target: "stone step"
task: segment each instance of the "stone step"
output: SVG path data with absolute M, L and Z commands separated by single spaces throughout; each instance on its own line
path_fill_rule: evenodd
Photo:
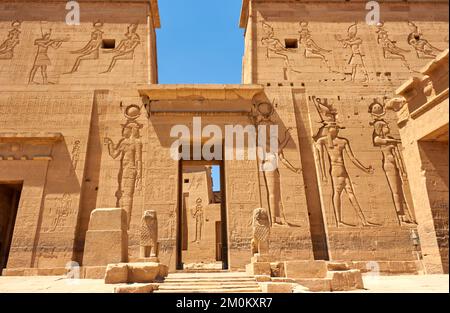
M 159 285 L 159 290 L 177 290 L 190 289 L 194 290 L 203 289 L 207 290 L 212 289 L 223 289 L 246 288 L 257 288 L 260 286 L 256 283 L 250 284 L 235 284 L 231 283 L 227 284 L 216 284 L 212 283 L 208 284 L 168 284 L 164 283 Z
M 263 291 L 258 287 L 256 288 L 239 288 L 221 289 L 223 288 L 217 289 L 210 289 L 206 290 L 198 289 L 185 289 L 175 290 L 171 289 L 163 290 L 157 290 L 153 292 L 156 293 L 260 293 Z
M 255 278 L 203 278 L 199 279 L 193 278 L 167 278 L 163 281 L 166 283 L 194 283 L 215 282 L 219 282 L 217 283 L 224 282 L 232 282 L 236 283 L 243 282 L 255 282 Z

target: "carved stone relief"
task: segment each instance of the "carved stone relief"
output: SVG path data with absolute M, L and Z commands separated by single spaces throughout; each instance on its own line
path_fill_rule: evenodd
M 271 136 L 273 135 L 270 131 L 270 126 L 275 125 L 273 118 L 275 111 L 275 105 L 267 102 L 254 103 L 251 119 L 257 128 L 257 136 L 265 135 L 266 141 L 266 145 L 261 147 L 258 139 L 258 148 L 262 151 L 263 157 L 260 161 L 260 168 L 263 173 L 267 193 L 271 225 L 280 225 L 297 226 L 288 222 L 286 218 L 282 192 L 280 172 L 278 168 L 279 160 L 289 170 L 297 174 L 301 174 L 301 169 L 296 167 L 285 157 L 284 152 L 285 148 L 292 138 L 290 133 L 293 129 L 287 128 L 284 135 L 284 139 L 275 138 L 278 142 L 278 150 L 274 153 L 270 148 Z M 259 126 L 265 126 L 266 134 L 260 134 Z
M 51 48 L 56 49 L 60 48 L 63 42 L 68 41 L 68 39 L 51 39 L 52 30 L 50 28 L 47 32 L 42 32 L 42 37 L 35 40 L 34 45 L 38 47 L 34 61 L 33 66 L 30 72 L 29 77 L 28 84 L 34 84 L 38 83 L 34 81 L 35 76 L 38 70 L 40 70 L 42 78 L 42 84 L 54 84 L 48 81 L 47 68 L 52 64 L 48 55 L 48 49 Z
M 75 215 L 75 211 L 72 207 L 72 196 L 66 193 L 61 196 L 49 198 L 46 201 L 49 207 L 49 215 L 51 216 L 50 223 L 44 232 L 55 232 L 56 230 L 66 226 L 67 221 L 70 217 Z
M 195 221 L 195 239 L 191 242 L 195 242 L 197 243 L 201 241 L 204 221 L 204 211 L 203 207 L 202 200 L 201 198 L 197 198 L 195 207 L 191 208 L 191 216 Z
M 8 32 L 7 38 L 0 44 L 0 60 L 11 60 L 14 56 L 14 51 L 16 47 L 20 42 L 20 32 L 21 22 L 17 21 L 13 21 L 11 25 L 12 29 Z
M 444 51 L 438 48 L 437 48 L 430 44 L 428 40 L 424 38 L 424 37 L 417 25 L 413 22 L 408 22 L 409 27 L 411 28 L 411 32 L 408 36 L 407 39 L 408 44 L 412 46 L 415 50 L 418 58 L 423 59 L 434 59 L 438 53 Z
M 75 61 L 74 65 L 70 72 L 65 74 L 71 74 L 77 72 L 80 66 L 82 61 L 93 60 L 98 60 L 100 56 L 100 49 L 102 45 L 103 36 L 104 32 L 102 31 L 103 23 L 99 22 L 95 22 L 93 25 L 94 29 L 91 34 L 91 38 L 89 42 L 85 46 L 79 50 L 74 51 L 70 52 L 73 54 L 77 54 L 78 56 Z
M 332 187 L 332 196 L 331 200 L 335 216 L 337 227 L 346 226 L 356 227 L 343 221 L 342 214 L 342 194 L 344 189 L 351 204 L 363 226 L 379 226 L 367 220 L 362 210 L 358 200 L 350 177 L 347 170 L 347 166 L 345 162 L 344 154 L 348 156 L 351 162 L 359 169 L 369 174 L 373 174 L 374 171 L 371 165 L 367 167 L 360 162 L 353 153 L 350 142 L 347 138 L 339 136 L 339 131 L 346 128 L 341 126 L 336 122 L 337 112 L 327 100 L 321 100 L 320 103 L 315 103 L 318 110 L 326 110 L 318 114 L 323 117 L 322 126 L 315 138 L 315 147 L 318 157 L 320 173 L 323 182 L 328 182 L 326 159 L 328 159 L 329 173 L 331 177 Z M 317 98 L 313 98 L 315 102 Z
M 115 195 L 117 200 L 116 206 L 125 210 L 128 215 L 128 226 L 130 223 L 131 213 L 133 206 L 133 198 L 136 189 L 140 190 L 142 183 L 142 149 L 143 145 L 141 140 L 140 129 L 144 126 L 136 121 L 140 114 L 140 107 L 136 105 L 130 105 L 125 110 L 124 114 L 127 119 L 126 123 L 122 125 L 122 137 L 116 145 L 110 138 L 106 137 L 105 142 L 108 148 L 108 152 L 113 159 L 119 158 L 120 162 L 119 172 L 117 177 L 118 181 L 118 188 Z
M 326 66 L 330 72 L 332 72 L 331 67 L 329 64 L 329 59 L 325 56 L 333 51 L 331 50 L 327 50 L 322 48 L 313 40 L 311 32 L 308 28 L 308 22 L 300 22 L 300 28 L 299 35 L 300 33 L 299 41 L 301 45 L 305 47 L 304 55 L 306 59 L 321 59 Z
M 358 68 L 364 76 L 363 83 L 369 83 L 369 76 L 366 67 L 363 52 L 362 54 L 361 47 L 363 41 L 358 35 L 357 23 L 348 26 L 347 35 L 344 39 L 339 35 L 335 36 L 336 40 L 342 44 L 344 48 L 349 48 L 351 51 L 351 55 L 347 63 L 351 66 L 351 81 L 355 82 L 358 71 Z
M 407 184 L 407 176 L 404 165 L 402 156 L 398 146 L 401 144 L 401 140 L 389 136 L 390 132 L 389 124 L 383 119 L 386 113 L 386 109 L 384 105 L 380 103 L 375 99 L 373 103 L 369 107 L 369 112 L 372 116 L 374 120 L 370 123 L 374 129 L 372 138 L 374 146 L 379 147 L 382 153 L 383 170 L 385 173 L 392 196 L 399 224 L 401 225 L 408 224 L 416 224 L 406 199 L 404 188 L 404 184 Z
M 106 50 L 105 53 L 114 53 L 112 60 L 108 68 L 104 73 L 108 73 L 112 71 L 118 61 L 125 60 L 134 60 L 134 53 L 136 48 L 140 43 L 140 38 L 138 34 L 136 34 L 137 29 L 139 24 L 130 24 L 127 29 L 127 31 L 125 34 L 125 39 L 123 39 L 115 49 L 110 50 Z
M 386 59 L 400 59 L 405 67 L 410 71 L 412 71 L 410 66 L 407 61 L 405 55 L 410 50 L 403 49 L 397 46 L 396 42 L 390 39 L 388 32 L 385 28 L 384 23 L 378 23 L 376 27 L 377 39 L 377 43 L 382 47 L 383 53 L 383 57 Z

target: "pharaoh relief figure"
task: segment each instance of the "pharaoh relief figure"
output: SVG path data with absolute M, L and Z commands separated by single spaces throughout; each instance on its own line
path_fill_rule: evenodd
M 76 60 L 74 65 L 70 72 L 65 74 L 71 74 L 77 72 L 80 66 L 82 61 L 91 60 L 98 60 L 100 56 L 100 49 L 102 45 L 103 36 L 104 32 L 102 31 L 103 23 L 99 22 L 95 22 L 93 25 L 94 29 L 91 34 L 91 38 L 89 42 L 85 46 L 79 50 L 73 51 L 70 53 L 79 55 Z
M 145 211 L 141 220 L 140 241 L 140 258 L 144 259 L 147 258 L 158 258 L 158 224 L 157 215 L 156 211 L 152 210 L 147 210 L 149 211 Z
M 269 249 L 269 244 L 268 244 L 270 232 L 270 225 L 269 216 L 266 210 L 262 208 L 258 208 L 253 211 L 252 226 L 252 239 L 251 241 L 252 255 L 261 254 L 267 254 Z
M 312 35 L 308 28 L 309 22 L 300 22 L 300 30 L 299 32 L 300 36 L 299 41 L 301 45 L 305 47 L 304 55 L 306 59 L 311 58 L 321 59 L 329 71 L 332 72 L 329 62 L 325 54 L 331 53 L 333 51 L 324 49 L 318 46 L 318 44 L 313 40 Z
M 408 22 L 408 24 L 411 29 L 411 33 L 408 35 L 407 40 L 408 44 L 412 46 L 415 50 L 418 58 L 425 59 L 432 59 L 436 58 L 438 53 L 443 52 L 443 50 L 437 48 L 432 45 L 426 40 L 416 24 L 412 22 Z
M 351 81 L 355 82 L 358 69 L 361 71 L 364 76 L 363 83 L 369 83 L 369 76 L 366 67 L 363 54 L 361 48 L 363 41 L 358 35 L 357 22 L 348 27 L 347 33 L 347 37 L 343 38 L 339 35 L 335 36 L 336 40 L 342 44 L 344 48 L 351 48 L 351 55 L 347 63 L 351 66 Z
M 383 55 L 385 59 L 400 59 L 406 68 L 411 72 L 411 68 L 406 59 L 405 55 L 409 50 L 402 49 L 396 45 L 396 42 L 392 41 L 389 37 L 388 31 L 386 30 L 383 22 L 381 22 L 376 25 L 377 29 L 376 31 L 377 35 L 377 43 L 381 46 L 383 51 Z
M 113 159 L 119 158 L 120 162 L 118 177 L 118 188 L 115 195 L 117 200 L 116 207 L 120 207 L 127 212 L 128 220 L 128 227 L 130 224 L 131 214 L 133 206 L 133 201 L 135 190 L 140 190 L 142 182 L 142 150 L 143 146 L 139 130 L 144 126 L 135 120 L 140 116 L 140 107 L 136 105 L 130 105 L 125 110 L 126 123 L 122 125 L 122 137 L 116 145 L 110 138 L 106 137 L 105 142 L 108 148 L 108 152 Z
M 322 134 L 315 142 L 315 147 L 318 154 L 320 170 L 323 182 L 328 182 L 326 168 L 326 157 L 328 158 L 330 170 L 329 171 L 332 183 L 332 197 L 331 201 L 335 215 L 336 223 L 336 227 L 349 226 L 356 226 L 343 221 L 342 214 L 342 193 L 345 191 L 352 206 L 363 226 L 378 226 L 377 224 L 369 222 L 366 218 L 362 210 L 354 190 L 353 184 L 348 173 L 344 157 L 345 153 L 354 165 L 361 170 L 368 174 L 373 174 L 374 171 L 372 166 L 366 167 L 357 159 L 352 150 L 349 140 L 339 136 L 339 130 L 346 129 L 335 122 L 331 121 L 324 124 Z
M 34 45 L 38 47 L 33 66 L 30 72 L 28 84 L 35 84 L 34 79 L 37 71 L 40 70 L 42 78 L 42 84 L 54 84 L 48 81 L 47 68 L 52 64 L 48 55 L 48 48 L 58 49 L 61 47 L 62 43 L 68 41 L 68 39 L 51 39 L 52 29 L 44 33 L 41 27 L 42 37 L 35 40 Z
M 8 32 L 7 38 L 0 44 L 0 60 L 9 60 L 13 58 L 14 56 L 14 52 L 15 48 L 20 42 L 20 37 L 21 29 L 20 31 L 21 23 L 22 22 L 17 21 L 13 21 L 11 25 L 12 29 Z
M 373 116 L 374 121 L 370 123 L 374 129 L 372 138 L 374 146 L 380 148 L 383 156 L 382 161 L 384 170 L 392 196 L 399 224 L 401 225 L 408 224 L 416 224 L 407 202 L 403 185 L 407 183 L 407 177 L 401 153 L 399 147 L 401 145 L 401 141 L 390 136 L 391 131 L 388 123 L 382 118 L 386 113 L 385 106 L 375 100 L 369 107 L 369 113 Z
M 253 122 L 257 128 L 259 156 L 262 155 L 260 169 L 263 172 L 268 198 L 271 226 L 279 225 L 296 226 L 288 222 L 285 215 L 282 197 L 281 180 L 279 168 L 279 160 L 289 170 L 297 174 L 301 174 L 301 169 L 294 166 L 286 158 L 283 151 L 291 139 L 292 128 L 287 128 L 284 134 L 284 139 L 279 141 L 278 128 L 274 131 L 274 127 L 278 127 L 272 118 L 275 111 L 274 104 L 267 102 L 261 102 L 254 105 L 254 109 L 252 117 Z M 276 151 L 272 149 L 273 141 L 278 143 Z
M 192 242 L 198 243 L 200 242 L 202 238 L 202 234 L 204 219 L 204 211 L 203 207 L 202 200 L 201 198 L 197 198 L 195 207 L 191 209 L 191 215 L 192 217 L 195 221 L 195 237 L 193 241 Z
M 112 71 L 118 61 L 125 60 L 134 60 L 134 53 L 136 48 L 140 43 L 140 37 L 136 32 L 139 24 L 132 24 L 128 26 L 127 31 L 125 35 L 125 39 L 122 40 L 117 47 L 111 50 L 106 50 L 105 53 L 114 53 L 114 55 L 108 69 L 104 73 L 108 73 Z

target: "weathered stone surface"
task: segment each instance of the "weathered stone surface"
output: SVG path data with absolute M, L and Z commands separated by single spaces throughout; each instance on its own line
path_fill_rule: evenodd
M 363 289 L 364 287 L 361 272 L 358 270 L 349 270 L 347 271 L 332 271 L 328 273 L 328 277 L 332 280 L 330 282 L 331 291 L 343 291 L 357 289 Z
M 309 291 L 314 292 L 327 292 L 331 291 L 331 279 L 329 278 L 308 278 L 304 279 L 296 279 L 297 283 L 309 289 Z
M 105 284 L 112 284 L 127 283 L 128 281 L 128 267 L 126 263 L 123 263 L 119 264 L 109 264 L 106 269 L 105 278 Z
M 165 275 L 167 275 L 167 266 L 157 263 L 127 263 L 128 271 L 128 282 L 139 283 L 149 283 L 153 282 L 158 279 L 164 278 Z
M 114 288 L 114 293 L 153 293 L 153 291 L 158 289 L 158 285 L 154 284 L 130 284 L 128 285 L 121 285 Z
M 256 263 L 246 264 L 246 273 L 250 275 L 266 275 L 271 276 L 271 267 L 269 262 L 260 262 Z
M 272 281 L 271 276 L 269 275 L 254 275 L 255 280 L 258 282 L 268 282 Z
M 285 276 L 289 278 L 293 278 L 297 279 L 302 278 L 325 278 L 327 274 L 327 265 L 325 261 L 286 261 L 284 266 L 285 270 Z
M 350 268 L 348 264 L 343 262 L 327 262 L 327 269 L 330 271 L 342 271 L 349 270 Z
M 274 282 L 264 282 L 260 284 L 263 293 L 292 293 L 294 288 L 297 285 L 292 283 Z
M 82 268 L 83 270 L 84 275 L 82 277 L 86 279 L 102 279 L 105 277 L 106 267 L 107 266 L 87 266 Z
M 86 235 L 85 248 L 83 258 L 83 266 L 106 266 L 107 264 L 125 262 L 127 261 L 128 248 L 127 219 L 126 212 L 122 209 L 97 209 L 92 212 L 88 231 Z M 93 229 L 90 228 L 92 224 Z

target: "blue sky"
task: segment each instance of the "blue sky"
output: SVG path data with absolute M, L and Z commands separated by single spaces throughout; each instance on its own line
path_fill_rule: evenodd
M 200 84 L 239 84 L 241 80 L 241 68 L 244 45 L 243 30 L 239 28 L 239 19 L 242 0 L 160 0 L 159 5 L 162 27 L 157 32 L 158 63 L 159 71 L 159 84 L 192 84 L 196 83 Z
M 244 45 L 243 30 L 239 28 L 239 19 L 242 0 L 160 0 L 159 5 L 162 27 L 157 32 L 159 84 L 239 84 L 241 80 L 241 70 Z M 220 175 L 217 167 L 213 167 L 213 180 L 214 190 L 218 190 L 220 186 Z

